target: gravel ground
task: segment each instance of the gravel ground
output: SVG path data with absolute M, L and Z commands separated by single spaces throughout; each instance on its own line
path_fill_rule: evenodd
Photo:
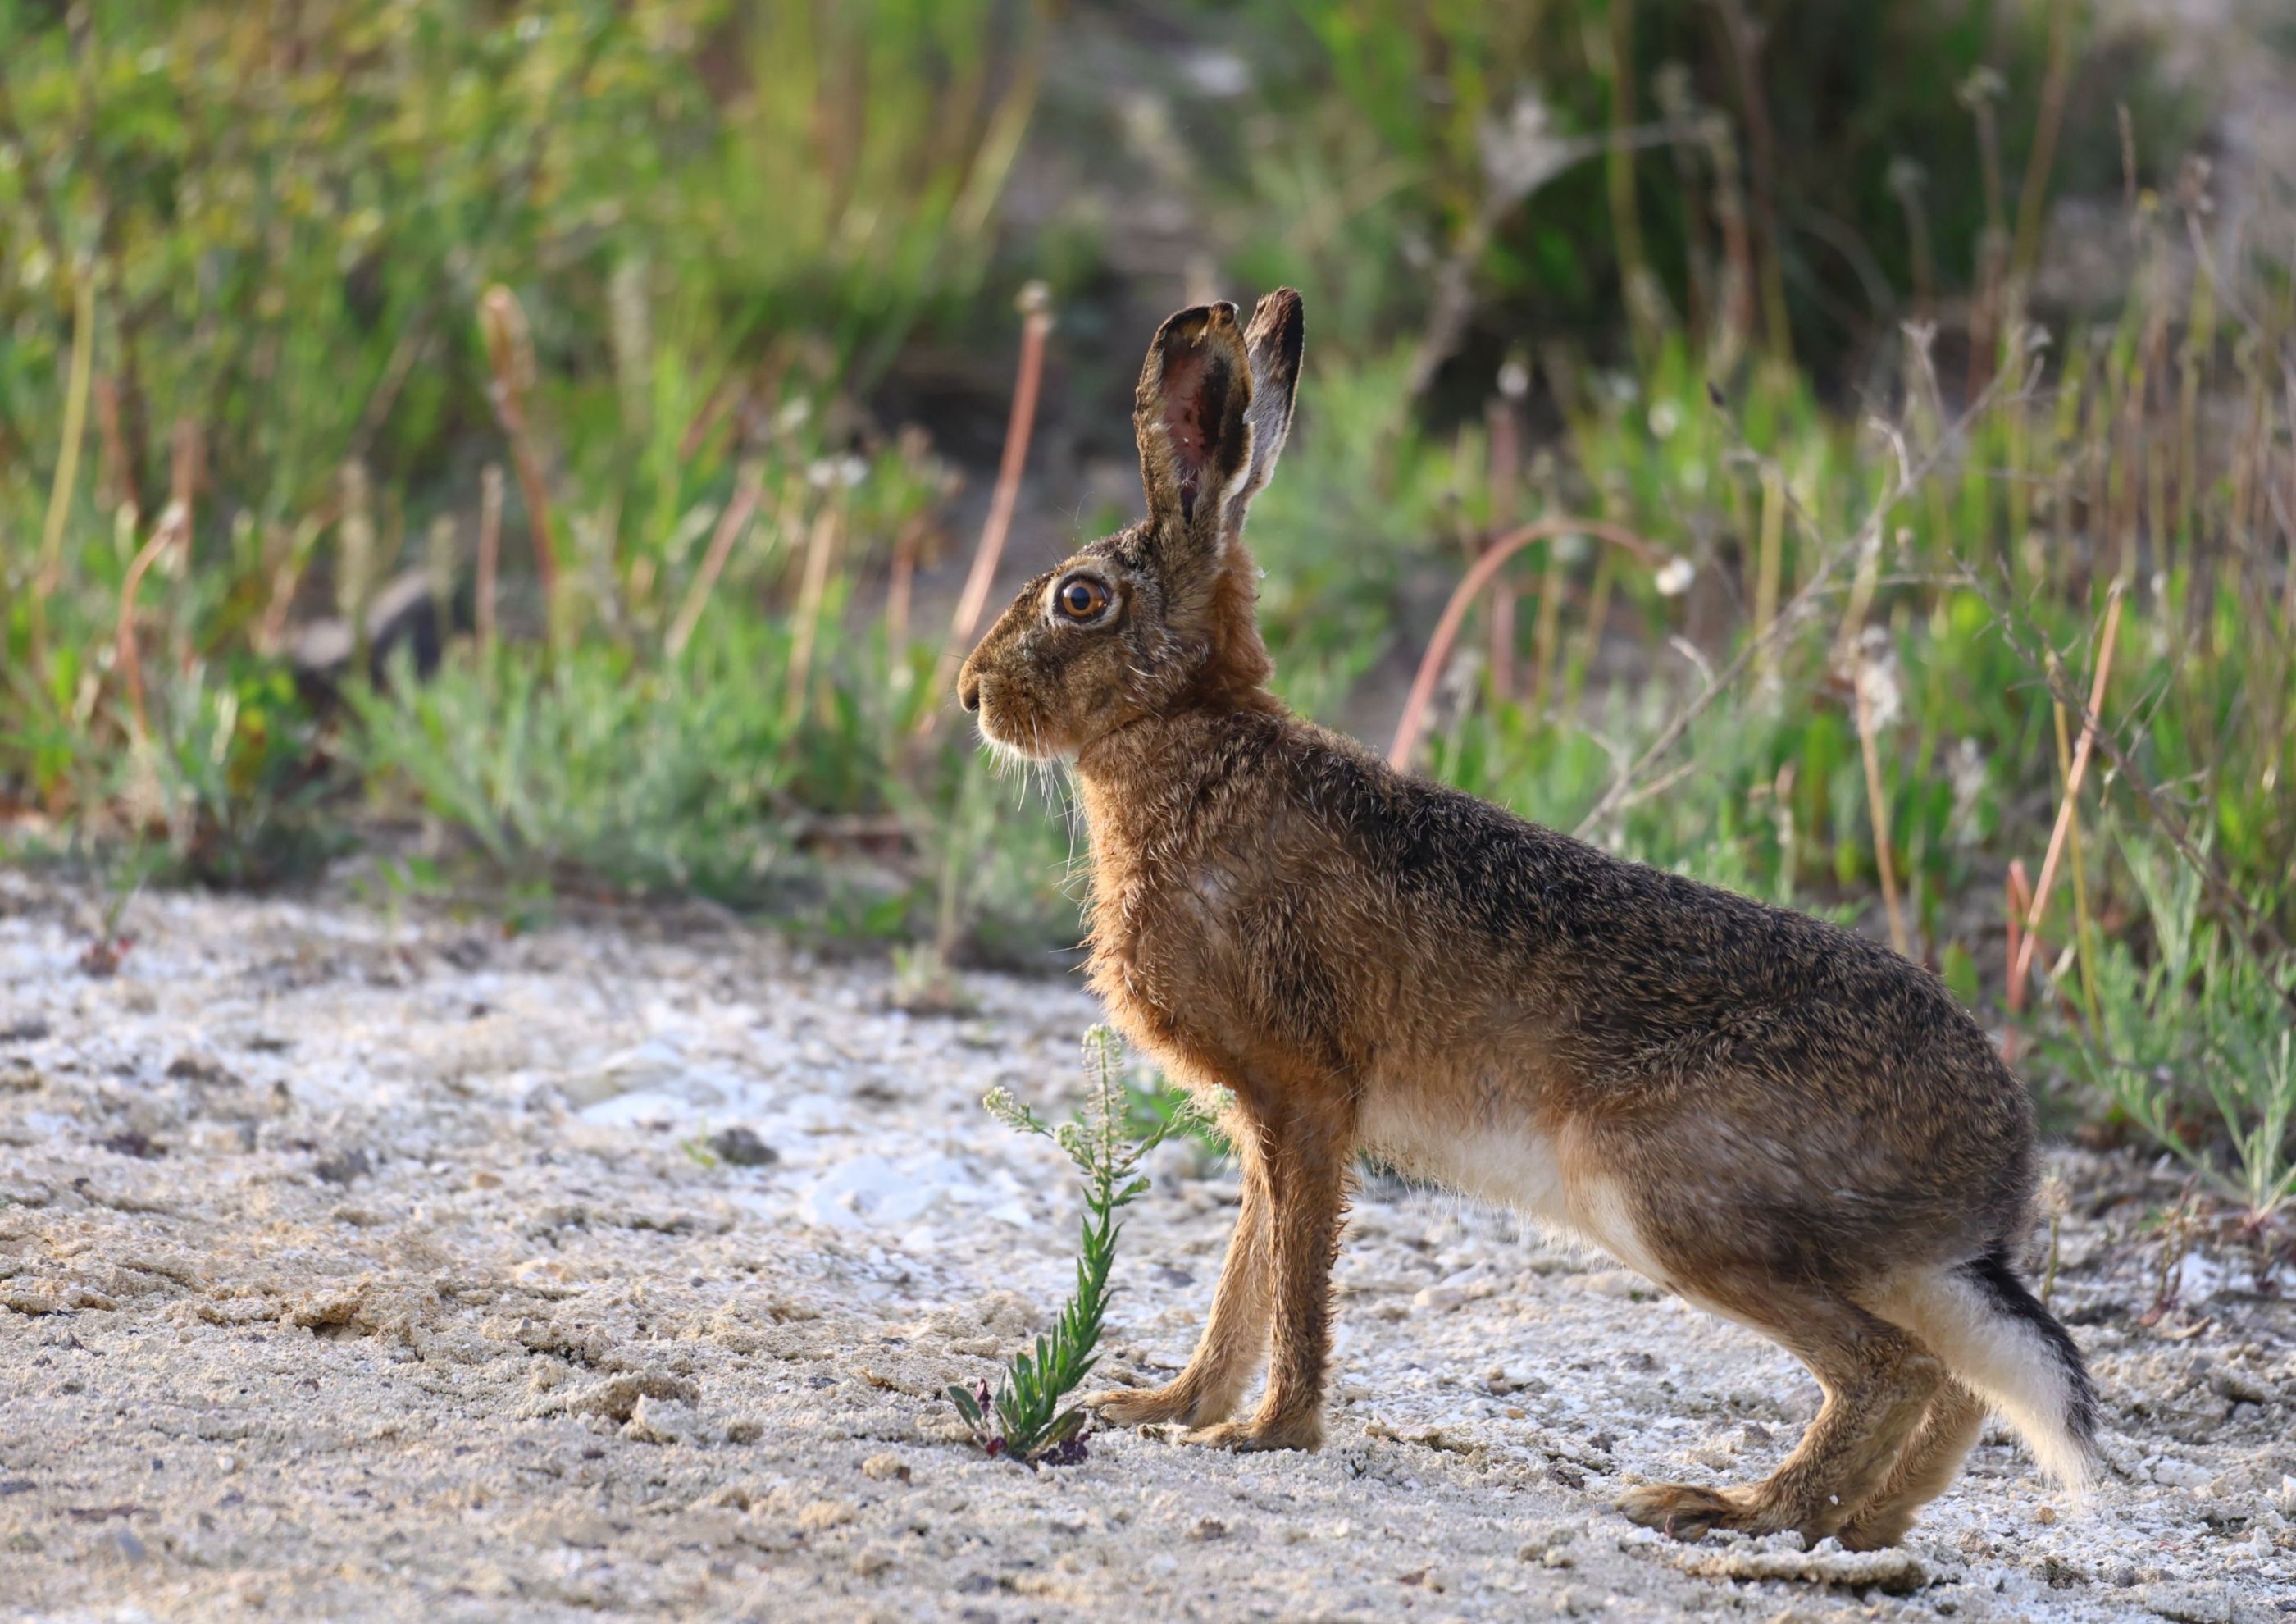
M 2114 1475 L 2085 1507 L 2054 1497 L 1999 1432 L 1898 1554 L 1799 1553 L 1791 1539 L 1669 1545 L 1608 1509 L 1640 1480 L 1740 1480 L 1770 1468 L 1813 1407 L 1814 1389 L 1783 1354 L 1494 1213 L 1373 1179 L 1357 1204 L 1345 1254 L 1332 1442 L 1317 1456 L 1226 1456 L 1143 1432 L 1095 1436 L 1085 1464 L 1034 1475 L 963 1445 L 939 1388 L 978 1377 L 1055 1307 L 1069 1280 L 1077 1196 L 1054 1149 L 1001 1129 L 977 1105 L 994 1083 L 1057 1109 L 1081 1084 L 1076 1046 L 1095 1009 L 1070 983 L 979 977 L 966 1017 L 904 1014 L 882 965 L 817 963 L 778 939 L 698 914 L 624 915 L 507 940 L 484 923 L 388 917 L 342 903 L 144 896 L 121 922 L 135 941 L 110 976 L 83 964 L 101 910 L 93 897 L 0 872 L 0 1613 L 47 1618 L 546 1618 L 606 1613 L 778 1620 L 1662 1617 L 2296 1620 L 2296 1281 L 2218 1243 L 2173 1260 L 2149 1224 L 2176 1182 L 2130 1161 L 2060 1157 L 2074 1192 L 2055 1294 L 2097 1369 Z M 1175 1144 L 1126 1234 L 1106 1374 L 1148 1382 L 1182 1361 L 1209 1294 L 1236 1193 L 1233 1174 Z

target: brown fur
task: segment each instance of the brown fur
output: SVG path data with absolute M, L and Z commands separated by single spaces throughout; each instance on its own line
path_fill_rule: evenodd
M 958 692 L 993 744 L 1034 759 L 1072 756 L 1092 851 L 1091 979 L 1119 1026 L 1193 1089 L 1226 1089 L 1244 1182 L 1242 1210 L 1206 1331 L 1185 1373 L 1165 1389 L 1098 1396 L 1111 1422 L 1184 1421 L 1196 1441 L 1255 1449 L 1319 1443 L 1335 1257 L 1351 1157 L 1362 1149 L 1601 1244 L 1664 1287 L 1778 1340 L 1818 1376 L 1825 1403 L 1798 1449 L 1770 1479 L 1743 1490 L 1650 1485 L 1625 1497 L 1628 1514 L 1688 1538 L 1716 1525 L 1890 1543 L 1950 1480 L 1975 1434 L 1976 1387 L 2075 1471 L 2087 1453 L 2091 1398 L 2070 1343 L 2005 1268 L 2026 1228 L 2035 1174 L 2030 1103 L 1984 1035 L 1931 975 L 1862 937 L 1605 854 L 1452 790 L 1397 773 L 1357 743 L 1289 715 L 1270 694 L 1242 522 L 1286 434 L 1300 354 L 1300 301 L 1286 289 L 1263 299 L 1247 329 L 1226 304 L 1174 316 L 1151 345 L 1135 408 L 1150 516 L 1031 583 L 966 661 Z M 1078 574 L 1109 592 L 1107 611 L 1078 625 L 1057 595 Z M 1270 1374 L 1250 1420 L 1227 1421 L 1263 1355 Z

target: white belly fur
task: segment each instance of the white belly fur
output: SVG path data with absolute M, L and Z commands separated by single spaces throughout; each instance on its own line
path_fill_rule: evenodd
M 1565 1238 L 1593 1245 L 1661 1285 L 1666 1278 L 1636 1229 L 1616 1189 L 1601 1178 L 1566 1178 L 1553 1140 L 1531 1129 L 1483 1124 L 1464 1133 L 1370 1103 L 1365 1110 L 1360 1129 L 1364 1146 L 1411 1177 L 1424 1178 L 1458 1193 L 1513 1210 Z

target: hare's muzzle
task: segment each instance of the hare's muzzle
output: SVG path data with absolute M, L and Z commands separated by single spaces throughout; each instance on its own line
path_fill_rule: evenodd
M 967 713 L 978 713 L 980 701 L 980 685 L 979 677 L 969 662 L 961 669 L 957 681 L 957 697 L 962 707 Z

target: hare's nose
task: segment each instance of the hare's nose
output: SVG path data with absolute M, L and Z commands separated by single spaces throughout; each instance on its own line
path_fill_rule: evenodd
M 957 696 L 964 709 L 969 713 L 977 712 L 980 705 L 980 687 L 979 677 L 968 664 L 960 673 L 957 686 Z

